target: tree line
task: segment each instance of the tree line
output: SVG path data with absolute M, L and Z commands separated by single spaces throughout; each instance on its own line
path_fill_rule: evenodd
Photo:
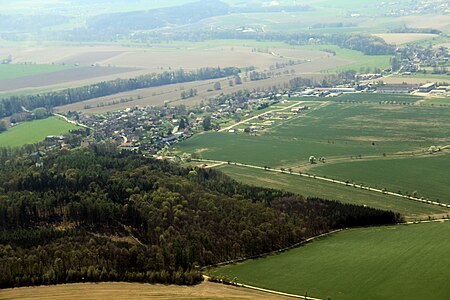
M 232 67 L 222 68 L 204 68 L 194 71 L 185 71 L 182 69 L 174 71 L 166 71 L 162 73 L 155 73 L 141 76 L 129 79 L 119 79 L 97 83 L 76 88 L 71 88 L 63 90 L 40 94 L 16 96 L 11 96 L 6 98 L 0 99 L 0 118 L 7 117 L 22 112 L 24 108 L 31 110 L 38 108 L 50 109 L 54 107 L 79 102 L 132 90 L 194 81 L 221 78 L 230 76 L 234 76 L 240 73 L 240 69 Z
M 220 172 L 208 169 L 187 168 L 126 152 L 120 153 L 108 144 L 98 144 L 88 149 L 50 153 L 41 159 L 45 165 L 41 168 L 36 167 L 31 156 L 13 157 L 0 167 L 0 276 L 0 287 L 91 281 L 125 281 L 194 284 L 201 280 L 200 267 L 228 260 L 256 255 L 291 246 L 310 237 L 338 228 L 396 223 L 403 221 L 399 214 L 317 198 L 306 198 L 282 191 L 249 186 L 236 182 Z

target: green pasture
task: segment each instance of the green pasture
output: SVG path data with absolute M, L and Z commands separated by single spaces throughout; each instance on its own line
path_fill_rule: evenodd
M 445 238 L 450 230 L 450 222 L 411 225 L 405 225 L 347 230 L 319 239 L 301 247 L 280 254 L 210 270 L 209 275 L 220 276 L 242 283 L 263 288 L 295 294 L 334 300 L 347 299 L 447 299 L 450 292 L 450 287 L 448 283 L 450 258 L 447 254 L 450 244 L 450 239 Z
M 68 123 L 56 117 L 50 117 L 50 118 L 28 122 L 25 122 L 9 129 L 7 131 L 0 134 L 0 147 L 19 147 L 28 144 L 32 144 L 44 140 L 46 136 L 53 135 L 60 135 L 68 133 L 71 130 L 77 129 L 79 127 Z
M 400 213 L 408 220 L 423 219 L 427 219 L 429 215 L 436 215 L 440 214 L 445 215 L 449 213 L 450 209 L 400 198 L 379 193 L 375 193 L 360 189 L 317 180 L 288 174 L 282 174 L 232 165 L 223 165 L 216 168 L 236 180 L 243 183 L 256 186 L 278 189 L 291 192 L 302 195 L 306 197 L 317 197 L 325 199 L 336 200 L 341 202 L 359 205 L 366 205 L 370 207 L 386 210 L 394 211 Z
M 325 175 L 330 178 L 359 183 L 363 183 L 372 187 L 385 188 L 390 191 L 395 192 L 438 200 L 439 202 L 450 203 L 450 155 L 439 155 L 435 154 L 425 157 L 385 160 L 359 161 L 331 164 L 321 164 L 314 168 L 309 172 L 319 175 Z

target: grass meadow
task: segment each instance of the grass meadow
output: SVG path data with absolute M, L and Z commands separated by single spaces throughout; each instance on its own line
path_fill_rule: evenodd
M 25 122 L 9 129 L 7 131 L 0 134 L 0 147 L 19 147 L 28 144 L 32 144 L 44 140 L 47 135 L 61 135 L 78 128 L 77 126 L 68 123 L 56 117 L 50 117 L 50 118 L 28 122 Z

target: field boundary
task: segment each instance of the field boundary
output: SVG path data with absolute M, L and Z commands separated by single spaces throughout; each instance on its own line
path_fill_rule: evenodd
M 443 203 L 419 198 L 388 191 L 384 189 L 380 189 L 371 187 L 364 185 L 337 180 L 305 173 L 296 173 L 284 170 L 280 170 L 267 167 L 263 167 L 241 163 L 235 162 L 228 162 L 215 160 L 201 159 L 192 159 L 193 161 L 215 163 L 225 163 L 229 165 L 239 166 L 249 168 L 262 170 L 276 173 L 292 175 L 318 180 L 345 186 L 357 188 L 386 195 L 389 195 L 409 200 L 443 207 L 450 208 L 450 204 Z

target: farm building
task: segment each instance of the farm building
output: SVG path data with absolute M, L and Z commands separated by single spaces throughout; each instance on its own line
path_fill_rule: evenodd
M 436 83 L 429 83 L 425 84 L 421 86 L 420 85 L 419 91 L 423 93 L 428 93 L 432 90 L 436 88 Z
M 386 84 L 382 86 L 377 88 L 377 92 L 380 93 L 410 93 L 418 88 L 418 85 L 410 84 Z

